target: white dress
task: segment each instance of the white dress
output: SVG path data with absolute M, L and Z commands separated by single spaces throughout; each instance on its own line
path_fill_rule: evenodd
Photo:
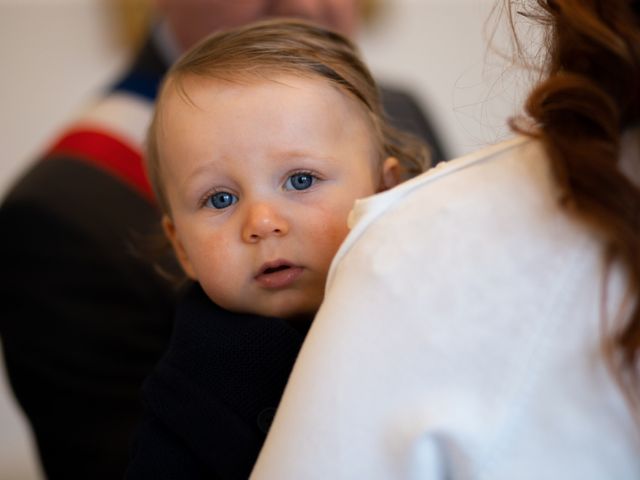
M 607 319 L 626 314 L 631 303 L 623 270 L 617 263 L 606 271 L 602 242 L 598 235 L 559 207 L 557 190 L 543 148 L 535 141 L 519 137 L 436 168 L 392 190 L 357 202 L 351 217 L 353 229 L 332 263 L 326 298 L 306 340 L 252 477 L 256 479 L 581 479 L 640 479 L 640 426 L 635 424 L 623 397 L 607 369 L 600 350 L 604 290 Z M 625 152 L 638 164 L 638 131 L 625 140 Z

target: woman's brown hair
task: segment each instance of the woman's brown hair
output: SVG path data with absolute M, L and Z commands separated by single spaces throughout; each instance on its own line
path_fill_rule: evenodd
M 375 132 L 374 136 L 380 160 L 390 156 L 397 158 L 408 177 L 422 172 L 430 162 L 427 147 L 421 141 L 390 126 L 383 112 L 377 86 L 354 44 L 342 35 L 309 22 L 298 20 L 276 20 L 259 22 L 215 34 L 207 38 L 194 47 L 171 68 L 167 75 L 163 89 L 170 85 L 183 95 L 187 102 L 189 99 L 182 82 L 186 77 L 193 76 L 229 81 L 253 80 L 263 78 L 268 79 L 278 74 L 304 75 L 323 78 L 353 98 L 367 114 Z M 147 139 L 147 172 L 163 213 L 170 213 L 162 181 L 160 154 L 157 150 L 157 131 L 158 119 L 162 112 L 162 91 Z
M 513 26 L 515 15 L 522 15 L 547 27 L 547 52 L 545 77 L 529 95 L 525 108 L 536 127 L 527 129 L 513 125 L 517 130 L 540 139 L 548 152 L 556 179 L 564 195 L 562 201 L 564 207 L 598 228 L 604 235 L 607 242 L 607 262 L 622 261 L 628 272 L 633 303 L 630 315 L 626 315 L 603 339 L 606 355 L 613 372 L 634 409 L 635 415 L 640 416 L 640 264 L 640 190 L 621 171 L 619 163 L 622 132 L 640 122 L 640 9 L 638 0 L 537 0 L 528 3 L 511 1 L 508 4 Z

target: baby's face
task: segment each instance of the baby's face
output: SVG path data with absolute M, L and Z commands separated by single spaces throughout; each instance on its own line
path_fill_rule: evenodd
M 322 79 L 307 79 L 286 75 L 248 83 L 238 83 L 191 77 L 185 79 L 185 88 L 193 104 L 188 103 L 170 86 L 165 93 L 158 130 L 158 142 L 166 191 L 172 215 L 164 219 L 165 228 L 186 273 L 200 284 L 211 299 L 219 305 L 230 310 L 287 318 L 313 315 L 320 305 L 330 262 L 347 233 L 347 217 L 355 199 L 376 193 L 379 177 L 373 140 L 366 117 L 354 101 Z

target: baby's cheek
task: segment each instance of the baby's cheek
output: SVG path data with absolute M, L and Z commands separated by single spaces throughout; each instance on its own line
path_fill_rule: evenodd
M 328 267 L 333 257 L 349 232 L 347 221 L 347 213 L 341 211 L 339 214 L 329 211 L 325 211 L 322 215 L 318 216 L 318 222 L 316 222 L 315 233 L 313 237 L 314 248 L 318 249 L 322 252 Z
M 237 269 L 238 265 L 234 260 L 237 256 L 234 248 L 232 248 L 231 244 L 221 239 L 212 239 L 213 241 L 201 244 L 199 250 L 198 259 L 195 263 L 196 271 L 199 280 L 201 284 L 207 284 L 209 290 L 213 292 L 219 291 L 223 294 L 226 289 L 230 288 L 234 278 L 238 273 Z

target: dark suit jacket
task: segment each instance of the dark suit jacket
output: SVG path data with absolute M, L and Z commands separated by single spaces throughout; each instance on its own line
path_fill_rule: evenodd
M 216 479 L 247 479 L 256 460 L 309 324 L 295 327 L 280 319 L 228 312 L 212 303 L 196 283 L 178 307 L 170 346 L 151 376 L 144 382 L 143 393 L 147 409 L 132 450 L 132 459 L 126 477 L 131 480 Z
M 155 273 L 149 262 L 135 253 L 135 242 L 157 230 L 158 214 L 142 183 L 123 181 L 117 170 L 118 161 L 91 144 L 85 153 L 67 153 L 59 149 L 47 154 L 29 170 L 8 195 L 0 209 L 0 252 L 3 271 L 0 282 L 0 332 L 8 375 L 13 390 L 33 429 L 44 470 L 50 479 L 111 479 L 121 477 L 127 464 L 130 439 L 141 414 L 139 388 L 166 348 L 171 330 L 175 293 L 170 285 Z M 155 96 L 159 81 L 166 68 L 152 43 L 148 43 L 130 69 L 106 95 L 121 91 L 151 102 Z M 399 91 L 383 89 L 386 109 L 396 121 L 438 144 L 426 119 L 411 97 Z

